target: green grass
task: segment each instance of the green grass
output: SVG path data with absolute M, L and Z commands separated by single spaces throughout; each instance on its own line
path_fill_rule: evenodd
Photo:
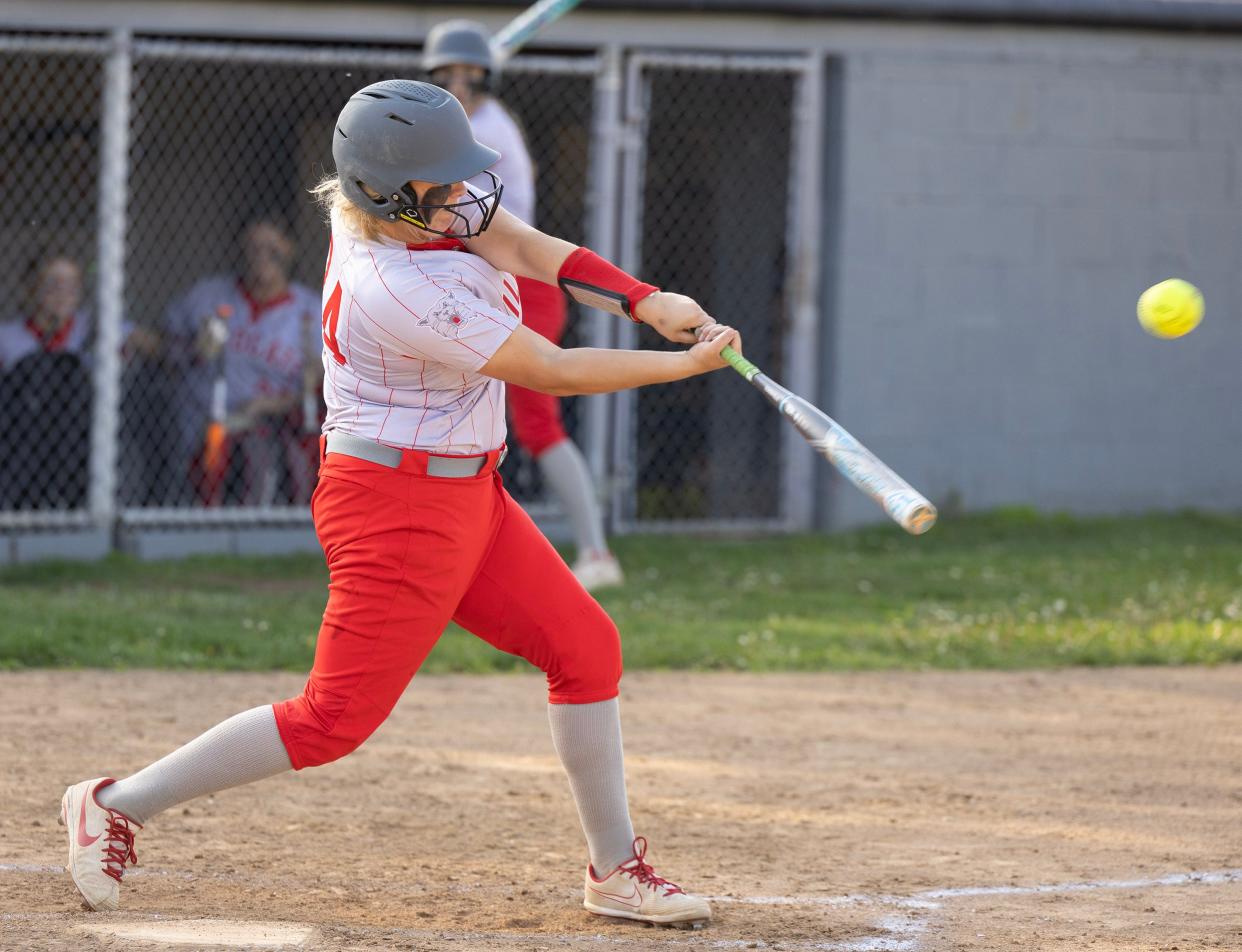
M 630 581 L 624 588 L 601 593 L 601 601 L 622 629 L 627 668 L 794 670 L 885 668 L 1013 668 L 1066 665 L 1217 663 L 1242 660 L 1242 517 L 1191 514 L 1085 521 L 1014 510 L 944 522 L 929 535 L 915 539 L 887 527 L 843 535 L 757 538 L 629 537 L 616 542 Z M 306 670 L 326 595 L 326 572 L 319 558 L 197 558 L 169 564 L 147 564 L 116 556 L 94 564 L 61 563 L 14 567 L 0 573 L 0 668 L 59 666 Z M 452 628 L 433 651 L 424 671 L 489 671 L 525 665 Z

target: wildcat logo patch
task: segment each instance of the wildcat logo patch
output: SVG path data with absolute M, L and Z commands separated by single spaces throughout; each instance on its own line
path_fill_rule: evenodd
M 479 319 L 481 315 L 468 304 L 456 297 L 451 292 L 441 297 L 427 314 L 420 318 L 419 325 L 428 327 L 442 337 L 452 340 L 458 339 L 466 325 L 472 321 Z

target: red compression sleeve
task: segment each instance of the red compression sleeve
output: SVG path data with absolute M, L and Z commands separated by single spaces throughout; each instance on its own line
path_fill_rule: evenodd
M 579 247 L 566 258 L 558 273 L 558 283 L 565 292 L 581 303 L 627 317 L 640 324 L 633 312 L 638 302 L 649 295 L 658 291 L 657 287 L 642 282 L 600 257 L 588 248 Z

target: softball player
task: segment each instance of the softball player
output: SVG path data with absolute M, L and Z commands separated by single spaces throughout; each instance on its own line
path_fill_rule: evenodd
M 471 20 L 452 20 L 431 29 L 424 50 L 424 66 L 433 82 L 456 96 L 467 112 L 475 139 L 500 154 L 500 158 L 490 169 L 505 185 L 505 209 L 529 225 L 535 223 L 535 189 L 533 164 L 518 124 L 494 94 L 498 70 L 485 27 Z M 506 387 L 509 416 L 515 438 L 535 460 L 544 479 L 563 503 L 574 533 L 577 555 L 572 570 L 588 591 L 623 583 L 622 569 L 608 547 L 592 477 L 582 453 L 565 431 L 558 397 L 521 386 Z M 564 295 L 554 286 L 519 274 L 515 279 L 521 299 L 523 324 L 559 346 L 568 320 Z M 485 188 L 484 175 L 469 182 Z
M 588 845 L 584 906 L 597 914 L 671 925 L 701 924 L 712 916 L 708 903 L 655 874 L 628 814 L 617 694 L 622 660 L 617 629 L 503 487 L 495 471 L 504 453 L 506 382 L 556 394 L 595 393 L 677 380 L 720 368 L 723 346 L 741 346 L 736 331 L 714 323 L 693 300 L 640 282 L 590 252 L 539 232 L 499 208 L 500 182 L 484 193 L 463 183 L 495 163 L 497 154 L 474 140 L 465 111 L 450 93 L 429 84 L 393 79 L 361 89 L 343 108 L 334 131 L 335 175 L 316 190 L 331 211 L 332 235 L 325 277 L 322 331 L 327 416 L 321 441 L 323 460 L 311 510 L 330 571 L 329 593 L 310 677 L 299 696 L 236 715 L 131 777 L 89 779 L 69 787 L 62 800 L 72 879 L 91 909 L 115 909 L 124 868 L 135 862 L 134 835 L 150 818 L 177 803 L 287 771 L 328 763 L 355 750 L 385 719 L 450 619 L 503 651 L 525 658 L 546 673 L 553 743 L 568 777 Z M 522 325 L 512 273 L 558 283 L 579 300 L 653 326 L 668 339 L 694 345 L 680 352 L 560 349 Z

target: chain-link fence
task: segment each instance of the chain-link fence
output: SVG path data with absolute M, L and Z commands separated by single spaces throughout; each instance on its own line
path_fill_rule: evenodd
M 76 518 L 135 525 L 306 521 L 318 452 L 321 277 L 327 232 L 307 190 L 331 168 L 330 131 L 340 105 L 361 85 L 398 75 L 420 76 L 418 50 L 9 34 L 0 38 L 5 200 L 0 227 L 10 252 L 0 262 L 10 308 L 0 324 L 0 527 L 53 526 Z M 632 55 L 622 84 L 621 51 L 516 58 L 507 65 L 497 92 L 524 132 L 536 169 L 536 223 L 549 232 L 613 255 L 624 245 L 630 267 L 659 284 L 697 296 L 713 314 L 742 328 L 750 355 L 779 375 L 785 360 L 787 247 L 790 236 L 792 119 L 800 73 L 791 64 L 665 63 Z M 686 519 L 717 524 L 789 521 L 781 499 L 786 446 L 759 400 L 736 381 L 719 374 L 674 387 L 651 388 L 603 402 L 565 400 L 567 428 L 587 452 L 621 529 Z M 603 314 L 573 314 L 564 344 L 633 342 L 633 331 Z M 506 479 L 520 499 L 539 502 L 538 470 L 518 451 L 506 466 Z M 654 334 L 644 331 L 641 346 L 661 346 Z

